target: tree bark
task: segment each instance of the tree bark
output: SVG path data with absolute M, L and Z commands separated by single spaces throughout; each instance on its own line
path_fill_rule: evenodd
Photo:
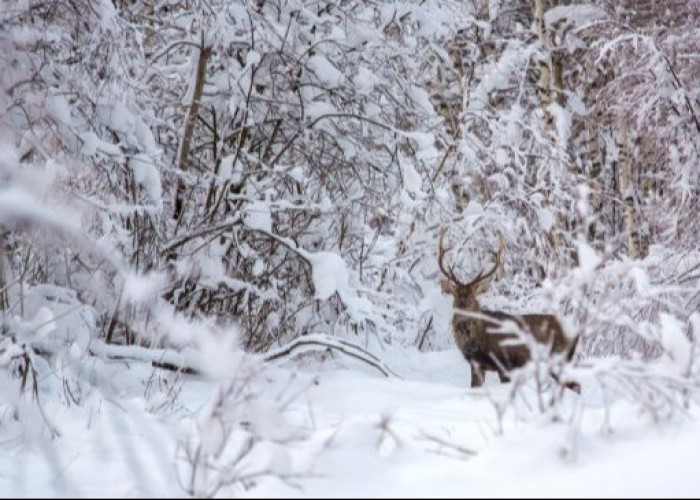
M 0 227 L 0 311 L 4 311 L 9 309 L 8 289 L 11 281 L 10 272 L 9 259 L 6 255 L 7 247 L 6 236 L 9 232 Z
M 207 64 L 212 52 L 211 47 L 204 47 L 203 36 L 199 51 L 196 72 L 194 82 L 191 88 L 192 100 L 188 107 L 187 112 L 182 139 L 178 150 L 177 161 L 177 169 L 183 172 L 187 171 L 194 127 L 199 114 L 199 110 L 205 81 Z M 173 219 L 177 220 L 181 217 L 184 208 L 185 188 L 183 179 L 178 179 L 175 198 Z
M 544 133 L 552 145 L 556 146 L 556 139 L 554 127 L 554 122 L 550 107 L 552 102 L 550 76 L 550 65 L 551 55 L 549 49 L 547 40 L 544 16 L 546 8 L 546 0 L 535 0 L 535 4 L 534 15 L 538 38 L 542 49 L 541 58 L 539 62 L 539 77 L 537 85 L 537 90 L 543 115 L 544 123 Z
M 634 187 L 631 181 L 631 171 L 628 153 L 628 124 L 626 118 L 622 118 L 618 126 L 616 142 L 618 153 L 618 160 L 619 188 L 623 203 L 624 218 L 628 236 L 628 254 L 631 259 L 636 259 L 645 257 L 642 251 L 640 240 L 639 222 L 634 199 Z
M 598 132 L 596 127 L 589 125 L 588 128 L 587 154 L 589 166 L 589 180 L 591 188 L 590 202 L 592 211 L 590 220 L 588 224 L 588 238 L 590 243 L 594 244 L 602 239 L 604 241 L 605 228 L 603 222 L 603 216 L 604 208 L 603 203 L 605 186 L 603 181 L 602 172 L 602 161 L 598 138 Z

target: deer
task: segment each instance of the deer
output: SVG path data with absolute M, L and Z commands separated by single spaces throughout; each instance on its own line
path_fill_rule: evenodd
M 471 367 L 471 388 L 481 387 L 484 381 L 484 371 L 496 371 L 502 384 L 510 381 L 509 372 L 516 368 L 521 368 L 531 360 L 530 346 L 513 341 L 522 340 L 522 336 L 507 330 L 508 321 L 513 322 L 521 331 L 549 349 L 548 354 L 565 353 L 567 362 L 572 360 L 578 341 L 578 337 L 571 339 L 565 335 L 562 326 L 557 317 L 551 314 L 510 314 L 500 311 L 493 311 L 482 309 L 477 298 L 485 289 L 488 282 L 500 266 L 502 254 L 505 246 L 503 236 L 499 234 L 499 246 L 494 255 L 494 266 L 488 271 L 481 270 L 474 279 L 466 283 L 459 279 L 452 268 L 445 265 L 444 228 L 440 232 L 438 251 L 438 266 L 444 277 L 441 283 L 442 292 L 453 296 L 452 335 L 457 346 Z M 576 392 L 581 392 L 577 383 L 569 382 L 563 385 Z M 557 383 L 561 384 L 555 373 L 550 372 Z

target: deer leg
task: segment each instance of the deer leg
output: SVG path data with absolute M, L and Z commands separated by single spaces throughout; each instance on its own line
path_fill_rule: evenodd
M 499 369 L 498 372 L 499 379 L 501 383 L 509 383 L 511 380 L 508 374 L 508 373 L 501 369 Z
M 479 363 L 474 361 L 470 361 L 471 369 L 471 388 L 482 387 L 484 380 L 484 376 L 483 372 Z
M 506 366 L 511 366 L 510 360 L 508 358 L 508 353 L 505 349 L 503 352 L 505 358 L 498 359 L 500 358 L 493 353 L 490 354 L 493 362 L 493 370 L 497 372 L 499 379 L 501 383 L 507 383 L 511 381 L 509 374 L 507 370 Z
M 578 394 L 581 394 L 581 385 L 575 382 L 567 382 L 563 384 L 564 387 Z M 552 371 L 550 373 L 553 378 L 557 383 L 560 386 L 562 386 L 562 382 L 557 374 Z
M 569 382 L 565 384 L 566 388 L 580 395 L 581 393 L 581 385 L 577 383 L 573 382 Z

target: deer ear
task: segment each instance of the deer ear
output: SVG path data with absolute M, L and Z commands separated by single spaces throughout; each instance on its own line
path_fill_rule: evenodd
M 440 283 L 441 289 L 442 292 L 447 294 L 454 295 L 455 291 L 455 287 L 454 283 L 447 279 L 443 279 Z
M 491 282 L 491 280 L 487 280 L 476 285 L 475 294 L 476 296 L 483 294 L 487 292 L 490 286 Z

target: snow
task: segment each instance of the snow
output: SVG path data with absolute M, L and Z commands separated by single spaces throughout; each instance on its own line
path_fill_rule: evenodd
M 70 107 L 67 100 L 64 95 L 56 94 L 52 94 L 49 99 L 50 106 L 53 112 L 56 119 L 61 122 L 67 125 L 72 125 L 73 120 L 71 114 Z
M 166 276 L 156 273 L 151 273 L 144 275 L 140 275 L 134 274 L 126 276 L 124 284 L 123 293 L 125 299 L 137 303 L 149 301 L 158 295 L 166 287 L 167 281 Z
M 489 64 L 486 66 L 484 77 L 473 90 L 473 99 L 469 102 L 474 111 L 481 110 L 486 106 L 489 101 L 489 94 L 494 91 L 508 88 L 511 84 L 510 80 L 526 62 L 530 56 L 533 49 L 529 48 L 518 48 L 521 50 L 510 49 L 504 52 L 499 60 Z
M 48 307 L 41 307 L 33 319 L 24 323 L 18 333 L 18 338 L 21 342 L 28 343 L 36 342 L 37 340 L 46 338 L 50 333 L 56 330 L 56 326 L 53 313 Z
M 335 67 L 327 58 L 319 55 L 315 55 L 310 57 L 308 62 L 309 66 L 314 72 L 318 78 L 322 83 L 330 88 L 334 88 L 342 85 L 345 80 L 345 77 L 342 72 Z
M 79 216 L 63 207 L 55 207 L 49 208 L 44 205 L 43 201 L 32 192 L 16 187 L 0 188 L 0 222 L 16 219 L 33 221 L 68 232 L 79 231 Z
M 135 147 L 145 154 L 152 156 L 159 154 L 159 150 L 154 136 L 147 124 L 138 116 L 133 114 L 125 104 L 104 102 L 98 104 L 96 108 L 97 115 L 103 122 L 121 135 L 123 140 L 127 145 Z M 101 149 L 111 150 L 116 146 L 111 146 L 102 141 L 99 145 Z M 88 144 L 95 142 L 87 132 L 83 137 L 88 140 Z M 88 151 L 92 148 L 88 147 Z
M 246 55 L 246 66 L 254 66 L 259 64 L 261 60 L 261 55 L 257 52 L 253 50 L 250 50 Z
M 698 36 L 681 1 L 670 25 L 653 1 L 642 17 L 613 2 L 556 6 L 545 13 L 553 44 L 543 47 L 512 2 L 441 0 L 386 2 L 216 2 L 192 10 L 188 2 L 166 0 L 148 16 L 152 2 L 74 1 L 79 8 L 43 9 L 23 0 L 2 15 L 0 88 L 0 199 L 0 388 L 0 491 L 5 496 L 388 497 L 699 496 L 698 341 L 700 333 L 697 183 L 698 150 L 690 100 L 698 94 L 692 55 Z M 583 350 L 571 366 L 541 359 L 513 372 L 510 385 L 488 372 L 484 388 L 470 388 L 470 367 L 454 344 L 451 332 L 454 298 L 441 292 L 436 250 L 440 227 L 449 229 L 450 263 L 465 279 L 486 268 L 499 233 L 509 241 L 497 273 L 478 290 L 490 310 L 557 314 L 568 337 L 583 335 Z M 614 126 L 626 115 L 630 124 L 629 159 L 638 174 L 625 190 L 639 195 L 641 233 L 651 239 L 649 257 L 626 257 L 628 224 L 620 210 L 612 163 L 618 156 Z M 563 101 L 550 107 L 557 133 L 544 138 L 534 65 L 546 49 L 557 50 L 564 69 Z M 184 178 L 177 162 L 196 81 L 199 46 L 212 49 Z M 436 110 L 440 92 L 459 108 L 457 137 Z M 448 46 L 457 34 L 466 45 L 463 79 L 451 67 Z M 582 392 L 558 391 L 550 374 L 560 368 L 562 380 L 581 383 Z M 593 146 L 602 154 L 601 177 L 589 179 Z M 185 209 L 173 214 L 178 179 L 185 181 Z M 586 143 L 586 127 L 596 130 L 598 144 Z
M 142 187 L 147 194 L 150 201 L 158 207 L 162 206 L 161 183 L 160 175 L 158 170 L 151 160 L 146 155 L 138 154 L 129 159 L 129 165 L 133 173 L 135 182 Z
M 353 79 L 354 85 L 357 90 L 359 94 L 370 94 L 378 80 L 374 73 L 369 69 L 363 66 L 358 69 L 357 73 Z
M 307 106 L 305 110 L 307 116 L 310 121 L 312 121 L 320 117 L 328 115 L 334 115 L 338 113 L 337 108 L 330 103 L 326 101 L 314 101 Z
M 305 481 L 303 491 L 297 491 L 272 481 L 248 492 L 251 497 L 271 496 L 324 497 L 352 496 L 357 497 L 520 497 L 545 496 L 554 498 L 605 494 L 616 495 L 669 495 L 669 483 L 674 494 L 697 494 L 699 486 L 693 479 L 699 452 L 688 452 L 679 468 L 667 464 L 658 470 L 657 454 L 671 458 L 671 463 L 678 463 L 677 448 L 686 435 L 696 446 L 700 440 L 689 434 L 698 431 L 698 424 L 687 424 L 669 436 L 649 435 L 636 441 L 630 439 L 630 433 L 640 434 L 638 418 L 618 436 L 603 436 L 596 428 L 599 423 L 592 416 L 579 445 L 590 455 L 572 464 L 559 458 L 566 429 L 515 424 L 502 436 L 495 435 L 490 427 L 489 404 L 482 398 L 468 395 L 458 386 L 443 384 L 429 384 L 419 381 L 385 381 L 337 372 L 313 389 L 312 401 L 334 400 L 334 404 L 315 411 L 316 433 L 330 442 L 317 445 L 315 473 L 321 478 Z M 450 455 L 449 445 L 477 451 L 476 457 Z M 435 444 L 443 439 L 446 445 Z
M 580 240 L 577 246 L 578 263 L 581 270 L 584 274 L 592 273 L 600 263 L 602 259 L 590 245 L 586 241 Z
M 416 148 L 417 152 L 416 157 L 420 159 L 429 159 L 438 157 L 438 153 L 434 145 L 435 143 L 435 138 L 433 134 L 429 133 L 421 133 L 415 132 L 406 135 L 415 141 L 417 147 Z
M 603 19 L 608 17 L 607 13 L 602 9 L 595 5 L 561 5 L 548 9 L 545 13 L 545 26 L 549 28 L 564 20 L 576 26 L 581 26 L 599 19 Z
M 339 291 L 344 291 L 349 289 L 349 275 L 347 266 L 341 256 L 333 252 L 318 252 L 309 254 L 309 260 L 312 266 L 312 275 L 315 292 L 315 297 L 320 300 L 326 300 Z
M 226 155 L 221 161 L 219 172 L 219 177 L 225 181 L 229 181 L 234 184 L 238 184 L 241 182 L 243 177 L 242 172 L 242 167 L 240 163 L 234 164 L 236 157 L 235 155 Z
M 415 86 L 410 86 L 407 93 L 410 98 L 417 104 L 419 108 L 428 113 L 433 114 L 435 113 L 429 94 L 423 89 L 419 87 Z
M 570 141 L 571 127 L 571 118 L 569 114 L 566 110 L 555 103 L 553 103 L 549 106 L 549 110 L 553 117 L 557 135 L 557 144 L 566 144 Z
M 271 232 L 272 228 L 272 217 L 269 205 L 261 201 L 252 201 L 246 205 L 246 208 L 244 214 L 244 222 L 248 228 L 267 232 Z
M 100 139 L 97 136 L 94 132 L 86 132 L 80 135 L 80 140 L 82 144 L 81 153 L 86 156 L 90 157 L 97 154 L 112 156 L 117 157 L 121 157 L 123 153 L 119 146 Z
M 700 423 L 686 418 L 658 428 L 628 403 L 619 402 L 607 418 L 591 394 L 589 406 L 580 418 L 578 436 L 572 440 L 570 425 L 509 413 L 504 418 L 501 434 L 490 398 L 498 400 L 507 394 L 508 386 L 487 378 L 486 391 L 467 389 L 468 369 L 457 350 L 427 353 L 395 350 L 388 356 L 401 377 L 386 378 L 359 365 L 330 363 L 303 367 L 294 363 L 265 370 L 265 381 L 256 391 L 290 398 L 281 412 L 272 395 L 245 406 L 239 418 L 254 425 L 254 435 L 265 444 L 246 466 L 250 470 L 269 470 L 295 478 L 288 483 L 268 474 L 248 483 L 246 490 L 239 485 L 221 488 L 218 496 L 319 498 L 328 497 L 467 497 L 698 496 L 697 466 L 700 461 Z M 202 451 L 224 457 L 227 449 L 241 445 L 228 434 L 231 423 L 217 409 L 225 393 L 216 378 L 182 377 L 137 364 L 111 363 L 103 367 L 112 372 L 111 384 L 120 401 L 103 392 L 91 390 L 80 407 L 49 403 L 44 408 L 61 436 L 46 441 L 41 417 L 23 406 L 23 423 L 4 424 L 0 458 L 0 490 L 18 497 L 41 496 L 113 496 L 117 497 L 182 496 L 186 468 L 182 459 L 182 444 L 195 435 L 202 437 Z M 155 388 L 144 390 L 142 383 L 155 378 L 162 387 L 172 384 L 179 390 L 167 397 Z M 586 404 L 587 388 L 581 396 L 570 394 L 568 405 Z M 607 420 L 613 431 L 605 431 Z
M 660 316 L 661 330 L 661 343 L 664 349 L 664 355 L 665 359 L 670 365 L 672 370 L 682 375 L 688 371 L 691 365 L 693 352 L 691 343 L 685 335 L 683 324 L 679 319 L 672 315 L 663 312 Z
M 407 162 L 401 165 L 401 169 L 404 186 L 407 192 L 417 196 L 423 196 L 422 189 L 422 179 L 420 175 L 413 166 L 413 165 Z
M 543 208 L 538 208 L 537 211 L 539 222 L 544 231 L 548 233 L 554 224 L 555 220 L 555 216 L 549 209 Z

